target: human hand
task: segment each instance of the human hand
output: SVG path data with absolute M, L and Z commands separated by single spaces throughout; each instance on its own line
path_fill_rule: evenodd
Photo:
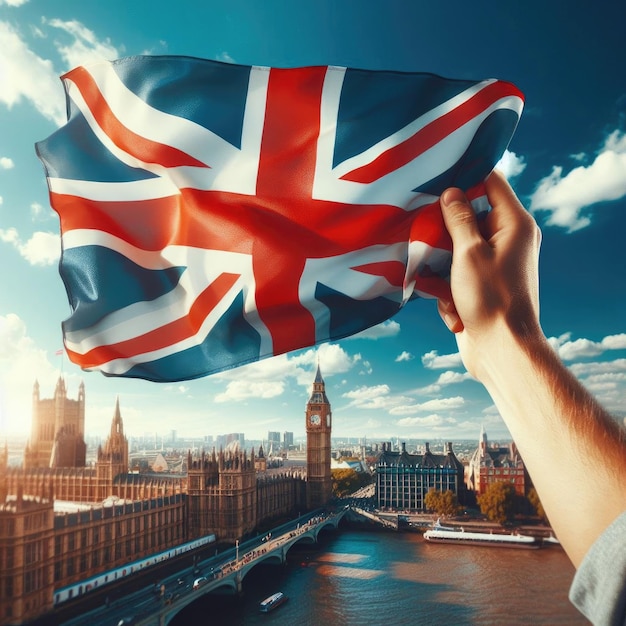
M 443 191 L 440 201 L 444 221 L 453 243 L 453 251 L 450 283 L 452 300 L 438 299 L 438 310 L 444 322 L 455 335 L 465 366 L 472 375 L 481 380 L 481 354 L 486 350 L 493 349 L 494 334 L 503 331 L 522 337 L 542 335 L 539 324 L 538 261 L 541 233 L 533 217 L 524 209 L 505 178 L 497 172 L 493 172 L 486 181 L 486 191 L 492 210 L 480 224 L 466 196 L 460 189 L 452 188 Z

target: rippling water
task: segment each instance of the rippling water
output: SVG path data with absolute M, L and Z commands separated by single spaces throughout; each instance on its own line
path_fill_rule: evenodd
M 537 550 L 522 550 L 449 545 L 426 544 L 420 534 L 340 530 L 325 535 L 317 546 L 290 550 L 287 565 L 259 565 L 244 580 L 244 592 L 240 598 L 207 596 L 180 614 L 172 626 L 197 623 L 197 615 L 207 615 L 206 623 L 246 624 L 293 624 L 319 626 L 355 626 L 387 624 L 436 626 L 541 624 L 574 626 L 590 623 L 569 604 L 567 594 L 574 570 L 562 549 L 554 547 Z M 270 614 L 259 614 L 258 602 L 278 590 L 284 591 L 290 600 Z

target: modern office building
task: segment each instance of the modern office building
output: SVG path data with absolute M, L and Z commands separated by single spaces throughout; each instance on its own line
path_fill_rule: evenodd
M 378 509 L 386 509 L 416 511 L 424 509 L 424 498 L 431 488 L 442 492 L 449 490 L 456 494 L 459 502 L 464 502 L 464 468 L 453 452 L 452 443 L 448 442 L 442 455 L 431 452 L 429 443 L 425 444 L 424 454 L 411 454 L 407 452 L 406 445 L 402 443 L 400 452 L 388 450 L 388 444 L 384 444 L 376 465 L 376 495 Z

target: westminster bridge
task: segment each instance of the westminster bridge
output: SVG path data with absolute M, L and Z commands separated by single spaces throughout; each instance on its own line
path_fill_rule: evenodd
M 317 543 L 319 533 L 326 528 L 335 529 L 347 511 L 347 507 L 337 512 L 317 511 L 276 528 L 264 535 L 239 543 L 235 547 L 174 573 L 159 583 L 116 599 L 113 603 L 98 608 L 78 618 L 63 622 L 63 626 L 78 626 L 89 623 L 115 626 L 126 623 L 138 626 L 166 626 L 179 612 L 202 596 L 215 592 L 235 594 L 241 592 L 243 580 L 253 568 L 262 563 L 285 563 L 289 549 L 298 542 Z M 194 588 L 193 581 L 203 578 L 201 586 Z

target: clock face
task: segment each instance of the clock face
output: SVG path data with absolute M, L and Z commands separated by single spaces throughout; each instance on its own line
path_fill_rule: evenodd
M 311 425 L 317 426 L 320 425 L 321 421 L 321 419 L 319 415 L 315 414 L 310 416 L 310 421 Z

